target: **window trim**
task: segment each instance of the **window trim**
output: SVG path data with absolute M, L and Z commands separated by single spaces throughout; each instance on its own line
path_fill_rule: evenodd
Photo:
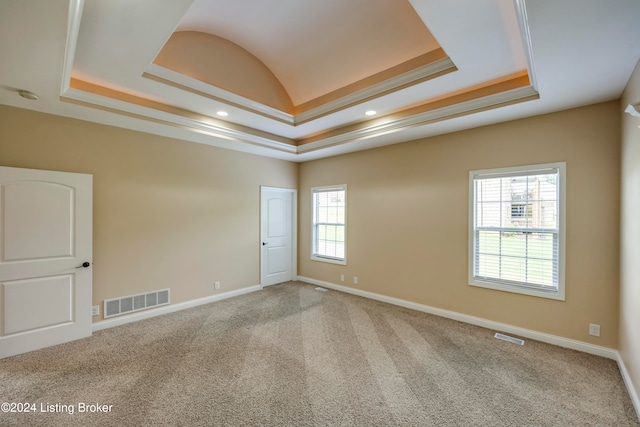
M 470 171 L 469 176 L 469 206 L 468 229 L 469 236 L 468 245 L 468 284 L 473 286 L 557 300 L 565 301 L 565 271 L 566 201 L 566 162 L 549 163 Z M 535 171 L 541 171 L 553 168 L 558 170 L 558 210 L 558 277 L 557 290 L 553 291 L 535 288 L 500 280 L 488 281 L 475 278 L 475 222 L 476 204 L 474 187 L 475 177 L 479 175 L 502 175 L 511 174 L 515 176 L 530 174 Z
M 311 189 L 311 219 L 310 260 L 342 265 L 347 265 L 347 184 L 339 184 L 341 185 L 336 185 L 313 187 Z M 337 258 L 319 255 L 316 255 L 314 250 L 316 238 L 316 219 L 315 198 L 315 194 L 319 192 L 328 192 L 331 191 L 344 191 L 345 195 L 344 204 L 345 208 L 344 219 L 344 258 Z

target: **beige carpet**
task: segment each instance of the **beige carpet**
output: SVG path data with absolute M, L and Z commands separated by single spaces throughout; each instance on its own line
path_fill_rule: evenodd
M 36 413 L 0 413 L 0 425 L 40 426 L 103 425 L 259 426 L 582 426 L 640 426 L 614 361 L 529 340 L 523 347 L 494 339 L 492 331 L 334 291 L 320 292 L 314 286 L 294 282 L 275 286 L 232 299 L 95 333 L 93 337 L 0 361 L 0 402 L 36 403 Z M 107 413 L 79 413 L 82 404 L 113 405 Z

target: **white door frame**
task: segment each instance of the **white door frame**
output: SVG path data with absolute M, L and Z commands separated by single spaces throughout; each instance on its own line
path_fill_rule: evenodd
M 286 193 L 290 194 L 291 200 L 291 230 L 290 234 L 291 238 L 291 280 L 297 280 L 297 207 L 297 190 L 293 189 L 276 187 L 260 186 L 260 231 L 259 235 L 260 265 L 260 286 L 264 288 L 265 278 L 265 272 L 263 268 L 265 262 L 264 257 L 264 252 L 262 247 L 263 237 L 262 218 L 264 194 L 265 191 L 272 191 Z

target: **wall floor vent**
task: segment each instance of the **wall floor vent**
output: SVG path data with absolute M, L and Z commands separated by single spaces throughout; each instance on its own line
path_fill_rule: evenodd
M 494 338 L 520 345 L 524 345 L 525 341 L 521 339 L 505 335 L 500 333 L 495 333 Z
M 150 308 L 170 304 L 170 290 L 168 289 L 161 290 L 144 293 L 106 300 L 104 302 L 104 317 L 107 318 L 130 313 Z

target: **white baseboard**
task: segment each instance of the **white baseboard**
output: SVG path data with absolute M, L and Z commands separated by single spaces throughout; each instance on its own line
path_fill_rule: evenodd
M 618 360 L 618 354 L 617 350 L 557 336 L 472 316 L 391 297 L 322 281 L 301 276 L 298 276 L 298 280 L 304 282 L 364 297 L 423 312 L 498 331 L 512 334 L 555 345 L 596 355 L 615 360 Z
M 214 302 L 257 291 L 262 289 L 262 285 L 256 285 L 236 290 L 222 293 L 201 298 L 180 303 L 167 305 L 153 309 L 107 319 L 92 324 L 92 331 L 94 332 L 109 328 L 126 324 L 174 312 Z
M 627 370 L 624 362 L 618 351 L 617 354 L 617 361 L 619 369 L 621 373 L 622 377 L 631 399 L 636 412 L 637 417 L 640 421 L 640 398 L 636 390 Z

